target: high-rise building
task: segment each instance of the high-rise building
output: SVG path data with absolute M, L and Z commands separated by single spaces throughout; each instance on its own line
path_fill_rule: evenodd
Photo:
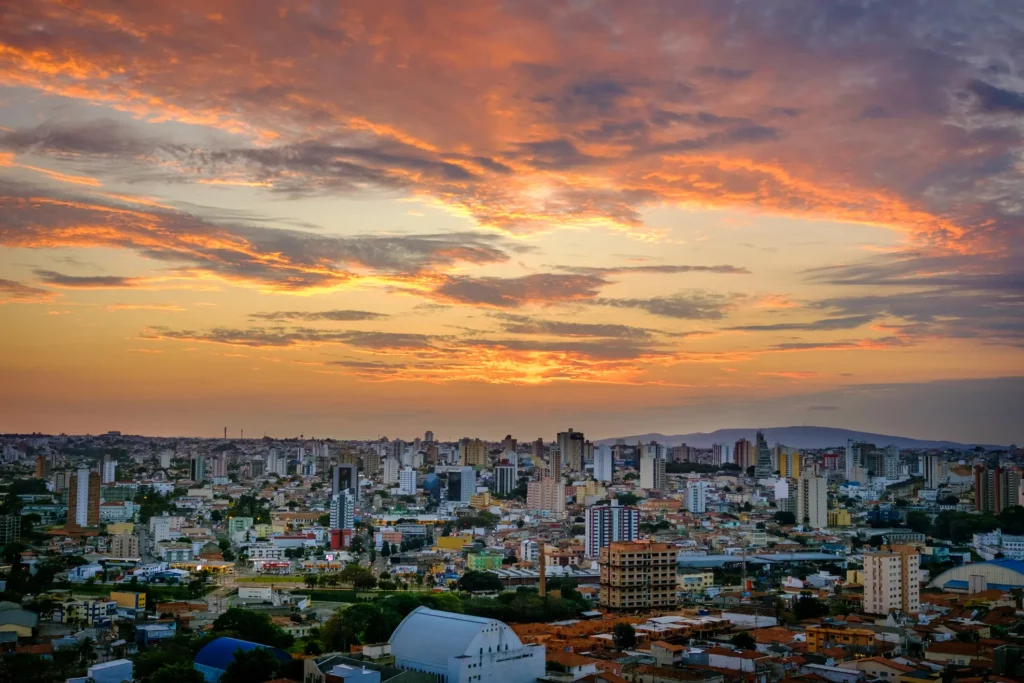
M 213 455 L 212 477 L 215 479 L 222 479 L 227 478 L 228 474 L 227 460 L 226 455 L 222 452 Z
M 900 452 L 898 447 L 894 445 L 890 445 L 883 451 L 883 461 L 882 474 L 885 478 L 895 480 L 899 478 L 900 474 Z
M 139 537 L 133 534 L 119 534 L 111 537 L 110 556 L 117 558 L 139 558 L 140 554 Z
M 780 445 L 776 446 L 778 469 L 781 478 L 788 478 L 797 479 L 801 476 L 802 466 L 802 456 L 798 450 Z
M 434 436 L 434 431 L 427 430 L 424 437 L 424 441 L 428 443 L 432 443 L 435 441 Z
M 194 482 L 198 482 L 202 481 L 205 475 L 205 461 L 203 457 L 194 453 L 190 458 L 189 463 L 189 479 Z
M 556 443 L 561 454 L 562 463 L 571 472 L 582 472 L 583 468 L 584 450 L 585 439 L 583 433 L 574 431 L 570 428 L 567 432 L 561 432 L 557 434 Z
M 808 472 L 804 472 L 798 481 L 796 490 L 797 508 L 796 515 L 797 523 L 815 529 L 826 528 L 828 524 L 827 513 L 827 481 L 825 477 L 816 476 Z
M 585 553 L 587 557 L 598 557 L 600 549 L 606 547 L 612 542 L 625 541 L 633 541 L 639 539 L 639 524 L 640 514 L 638 508 L 631 506 L 621 506 L 614 499 L 610 504 L 594 505 L 586 509 L 585 520 Z
M 516 451 L 518 443 L 517 440 L 510 435 L 506 435 L 502 442 L 502 448 L 503 452 Z
M 483 467 L 488 464 L 488 453 L 486 443 L 479 439 L 462 438 L 459 443 L 459 461 L 462 466 Z
M 994 462 L 987 465 L 979 464 L 974 467 L 975 499 L 975 507 L 977 511 L 998 514 L 1008 507 L 1019 505 L 1021 482 L 1021 471 L 1014 467 L 1004 468 Z
M 87 468 L 79 468 L 69 484 L 68 513 L 67 524 L 68 528 L 77 529 L 87 527 L 98 526 L 99 522 L 100 497 L 101 485 L 99 473 L 91 471 Z
M 601 482 L 612 482 L 613 478 L 613 461 L 612 448 L 608 445 L 600 445 L 595 450 L 593 474 L 595 480 Z
M 391 457 L 387 457 L 381 460 L 382 482 L 386 485 L 390 485 L 397 484 L 400 470 L 400 465 L 398 461 Z
M 329 516 L 329 523 L 332 530 L 354 529 L 354 521 L 355 498 L 351 489 L 344 489 L 332 496 L 330 505 Z
M 719 466 L 727 462 L 726 455 L 727 447 L 725 447 L 721 444 L 716 443 L 712 445 L 711 459 L 709 464 Z
M 906 614 L 917 613 L 920 609 L 920 584 L 919 567 L 920 555 L 913 546 L 894 546 L 887 548 L 883 546 L 878 552 L 867 552 L 863 553 L 864 569 L 864 612 L 870 614 L 887 615 L 894 611 L 900 611 Z
M 941 484 L 945 482 L 948 477 L 948 470 L 946 461 L 939 454 L 928 454 L 924 456 L 924 475 L 927 489 L 938 489 Z
M 35 477 L 39 479 L 45 479 L 49 478 L 51 471 L 50 459 L 45 455 L 38 455 L 35 460 Z
M 103 456 L 101 463 L 101 484 L 113 484 L 116 480 L 116 471 L 117 463 L 116 458 L 108 454 Z
M 677 605 L 676 568 L 678 549 L 672 544 L 643 541 L 613 542 L 599 551 L 600 584 L 598 605 L 601 609 L 612 611 L 632 611 L 674 609 Z
M 5 545 L 19 542 L 21 530 L 21 515 L 14 514 L 12 515 L 0 515 L 0 545 Z
M 353 502 L 358 502 L 359 485 L 357 468 L 353 465 L 345 463 L 334 466 L 331 472 L 331 492 L 332 496 L 346 490 L 350 491 Z
M 734 454 L 733 461 L 744 473 L 750 466 L 754 465 L 753 445 L 749 440 L 741 439 L 734 444 Z
M 565 487 L 561 478 L 544 477 L 540 480 L 528 482 L 527 509 L 545 511 L 560 516 L 565 513 Z
M 640 460 L 640 488 L 650 490 L 663 490 L 667 482 L 665 460 L 649 453 L 645 453 Z
M 417 486 L 417 478 L 416 471 L 409 467 L 404 467 L 399 473 L 399 495 L 415 495 Z
M 476 473 L 472 466 L 460 466 L 462 467 L 451 468 L 448 474 L 447 497 L 448 501 L 454 503 L 461 505 L 468 505 L 472 496 L 476 493 Z
M 515 466 L 510 464 L 501 464 L 494 467 L 494 489 L 497 494 L 502 495 L 510 495 L 517 485 L 517 474 Z
M 756 437 L 756 446 L 757 460 L 755 464 L 755 477 L 760 478 L 766 478 L 771 477 L 774 471 L 771 450 L 768 445 L 763 432 L 758 431 Z
M 255 459 L 250 462 L 250 477 L 255 478 L 264 476 L 266 464 L 265 461 L 259 459 Z
M 707 483 L 702 481 L 689 481 L 686 487 L 685 498 L 685 504 L 688 511 L 697 514 L 706 513 Z

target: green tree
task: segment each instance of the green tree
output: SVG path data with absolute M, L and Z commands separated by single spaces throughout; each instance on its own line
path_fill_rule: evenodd
M 793 512 L 785 511 L 779 511 L 774 514 L 774 520 L 779 524 L 784 526 L 795 525 L 796 523 L 796 517 Z
M 220 679 L 220 683 L 262 683 L 277 678 L 282 664 L 272 652 L 264 648 L 257 648 L 248 651 L 244 651 L 240 649 L 235 652 L 234 660 L 228 665 Z
M 931 522 L 930 517 L 926 512 L 920 511 L 911 511 L 907 513 L 905 523 L 908 528 L 917 533 L 930 534 L 931 530 Z
M 213 630 L 219 632 L 231 632 L 237 634 L 238 638 L 274 647 L 287 648 L 292 644 L 293 638 L 281 629 L 272 624 L 268 615 L 261 613 L 232 607 L 216 619 L 213 625 Z
M 191 663 L 179 661 L 175 661 L 162 667 L 145 679 L 147 683 L 204 683 L 204 677 Z
M 808 594 L 803 594 L 796 599 L 793 604 L 793 612 L 794 616 L 798 621 L 816 618 L 828 615 L 829 610 L 826 604 L 820 600 Z
M 460 590 L 471 592 L 499 592 L 503 590 L 504 586 L 499 577 L 492 572 L 469 570 L 460 578 L 458 583 Z
M 620 505 L 629 506 L 635 506 L 639 501 L 639 497 L 634 494 L 630 492 L 624 492 L 617 495 L 617 500 Z
M 756 640 L 749 632 L 741 631 L 732 637 L 731 642 L 737 648 L 745 650 L 752 650 L 756 649 Z
M 631 648 L 636 646 L 636 636 L 634 627 L 630 624 L 625 622 L 618 622 L 613 628 L 613 640 L 616 647 L 621 650 Z
M 391 553 L 390 543 L 385 542 L 382 545 L 380 554 L 382 558 L 386 558 L 390 557 Z

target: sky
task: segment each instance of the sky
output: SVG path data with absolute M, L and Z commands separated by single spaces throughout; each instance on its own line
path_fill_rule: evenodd
M 40 0 L 0 4 L 0 410 L 0 431 L 219 436 L 223 434 L 357 438 L 416 435 L 547 438 L 571 426 L 597 438 L 658 431 L 669 434 L 732 427 L 822 425 L 919 437 L 1004 444 L 1021 441 L 1024 356 L 1024 6 L 1018 0 L 716 0 L 620 2 L 585 0 L 316 1 L 182 0 L 171 3 Z

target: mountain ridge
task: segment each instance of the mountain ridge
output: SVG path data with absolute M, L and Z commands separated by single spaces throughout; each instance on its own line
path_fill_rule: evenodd
M 1006 448 L 1004 446 L 988 444 L 963 443 L 945 440 L 929 440 L 828 427 L 805 426 L 763 428 L 766 440 L 772 445 L 778 443 L 795 448 L 838 448 L 845 447 L 847 439 L 872 443 L 880 447 L 892 445 L 907 449 L 964 449 L 979 446 L 989 450 Z M 666 435 L 659 433 L 652 433 L 596 440 L 595 444 L 613 444 L 620 438 L 628 444 L 656 441 L 667 446 L 676 446 L 683 443 L 698 448 L 709 448 L 716 443 L 730 446 L 740 439 L 754 440 L 758 428 L 727 428 L 709 432 L 697 432 L 685 434 Z

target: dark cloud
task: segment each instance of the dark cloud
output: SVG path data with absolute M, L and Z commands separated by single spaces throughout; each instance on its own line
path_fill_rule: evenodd
M 574 340 L 546 341 L 511 339 L 474 339 L 460 343 L 465 348 L 502 350 L 526 353 L 567 354 L 586 357 L 598 360 L 615 361 L 631 360 L 658 354 L 657 349 L 651 345 L 619 340 L 608 340 L 594 341 Z
M 979 106 L 982 110 L 989 112 L 1024 114 L 1024 92 L 1014 91 L 998 87 L 976 78 L 968 84 L 968 88 L 977 98 Z
M 143 333 L 144 338 L 214 343 L 258 348 L 269 347 L 281 348 L 325 344 L 338 344 L 369 351 L 418 351 L 432 349 L 431 337 L 422 334 L 369 331 L 329 331 L 306 328 L 274 327 L 270 328 L 254 327 L 242 329 L 219 327 L 204 331 L 174 330 L 164 327 L 149 327 Z
M 875 315 L 859 315 L 836 318 L 831 318 L 799 323 L 784 323 L 757 325 L 749 325 L 728 327 L 727 330 L 755 332 L 766 331 L 828 331 L 854 329 L 870 323 L 875 319 Z
M 146 283 L 144 278 L 116 276 L 75 276 L 62 274 L 54 271 L 36 269 L 33 273 L 43 282 L 50 285 L 64 288 L 97 289 L 120 289 L 137 287 Z
M 645 311 L 653 315 L 679 319 L 706 320 L 720 320 L 734 304 L 734 296 L 695 291 L 670 296 L 648 298 L 598 299 L 592 302 L 599 305 L 622 308 L 633 308 Z
M 569 272 L 584 274 L 603 275 L 636 273 L 645 274 L 674 274 L 697 273 L 732 274 L 750 274 L 749 270 L 744 267 L 725 265 L 704 266 L 700 265 L 667 265 L 660 265 L 616 266 L 608 267 L 564 267 L 560 269 Z
M 584 323 L 539 319 L 526 316 L 500 315 L 504 332 L 511 334 L 556 336 L 563 337 L 599 338 L 641 340 L 649 339 L 652 335 L 651 331 L 642 328 L 610 323 Z
M 53 292 L 40 288 L 31 286 L 17 281 L 0 278 L 0 304 L 15 302 L 22 303 L 31 302 L 50 301 L 53 297 Z
M 699 75 L 727 81 L 740 81 L 747 80 L 753 75 L 754 71 L 750 69 L 729 67 L 727 66 L 702 66 L 696 71 Z
M 248 314 L 250 318 L 272 321 L 326 321 L 341 322 L 375 320 L 388 319 L 389 315 L 368 311 L 343 309 L 339 310 L 317 311 L 317 312 L 295 311 L 260 312 Z
M 572 141 L 565 139 L 551 139 L 539 141 L 522 143 L 518 145 L 518 156 L 526 163 L 535 168 L 542 169 L 562 170 L 590 164 L 596 162 L 595 158 L 581 152 Z
M 833 405 L 812 405 L 808 406 L 808 410 L 814 412 L 829 412 L 840 411 L 841 407 Z
M 543 304 L 590 299 L 597 296 L 600 288 L 607 283 L 603 278 L 592 275 L 579 275 L 540 273 L 515 278 L 452 276 L 446 277 L 440 285 L 434 289 L 433 295 L 443 300 L 473 305 L 481 305 L 502 308 L 516 308 L 530 304 Z

